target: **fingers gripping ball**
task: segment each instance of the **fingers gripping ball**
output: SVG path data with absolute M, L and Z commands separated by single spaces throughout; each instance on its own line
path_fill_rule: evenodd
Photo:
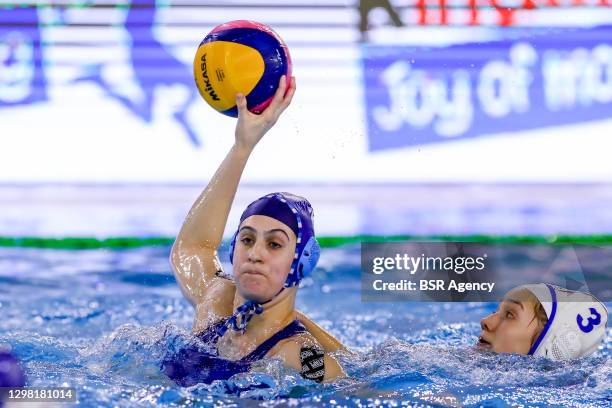
M 281 76 L 286 74 L 287 89 L 290 85 L 292 64 L 287 46 L 273 30 L 264 24 L 245 20 L 238 20 L 219 25 L 206 36 L 199 46 L 194 59 L 194 76 L 199 91 L 208 104 L 218 111 L 228 116 L 237 117 L 238 113 L 235 100 L 236 94 L 241 93 L 247 97 L 247 108 L 254 113 L 261 113 L 270 103 L 277 89 Z

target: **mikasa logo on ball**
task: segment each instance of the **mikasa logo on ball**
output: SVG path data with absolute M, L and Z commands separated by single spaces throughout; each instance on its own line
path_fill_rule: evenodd
M 216 101 L 217 101 L 221 100 L 215 92 L 210 82 L 210 80 L 208 76 L 206 64 L 206 53 L 204 53 L 201 58 L 201 64 L 202 76 L 204 81 L 205 87 L 205 91 L 207 91 L 211 98 Z
M 257 114 L 262 112 L 271 102 L 282 76 L 285 76 L 286 86 L 290 86 L 291 76 L 291 61 L 286 45 L 271 28 L 256 22 L 245 20 L 238 20 L 219 25 L 206 35 L 197 48 L 193 63 L 193 74 L 199 93 L 210 106 L 225 115 L 236 118 L 238 114 L 236 99 L 238 92 L 248 100 L 247 109 Z

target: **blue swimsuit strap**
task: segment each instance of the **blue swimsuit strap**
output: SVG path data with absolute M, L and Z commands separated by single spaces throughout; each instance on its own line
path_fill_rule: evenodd
M 295 335 L 307 332 L 306 328 L 296 319 L 262 343 L 252 352 L 240 360 L 247 362 L 253 362 L 262 359 L 279 341 L 295 336 Z
M 295 336 L 295 335 L 307 332 L 306 328 L 296 319 L 262 343 L 252 352 L 238 361 L 241 362 L 250 363 L 263 358 L 276 344 L 282 340 Z M 196 335 L 201 339 L 201 340 L 215 346 L 219 339 L 217 332 L 218 328 L 224 325 L 227 319 L 223 319 L 208 327 L 206 330 Z

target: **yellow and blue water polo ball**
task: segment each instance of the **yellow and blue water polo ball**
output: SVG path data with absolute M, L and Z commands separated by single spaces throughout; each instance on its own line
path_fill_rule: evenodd
M 244 20 L 238 20 L 219 25 L 210 32 L 199 45 L 194 60 L 194 76 L 199 92 L 209 105 L 218 111 L 228 116 L 237 117 L 238 113 L 235 101 L 236 94 L 241 93 L 246 96 L 248 109 L 254 113 L 261 113 L 270 103 L 278 87 L 280 77 L 285 74 L 288 87 L 290 83 L 292 65 L 288 48 L 282 39 L 269 27 L 260 23 Z

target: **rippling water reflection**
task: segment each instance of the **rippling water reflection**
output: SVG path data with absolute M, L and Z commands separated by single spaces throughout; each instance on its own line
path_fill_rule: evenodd
M 23 362 L 30 386 L 68 385 L 77 387 L 80 402 L 85 406 L 220 406 L 237 404 L 255 405 L 266 399 L 271 406 L 299 403 L 307 406 L 330 405 L 364 406 L 369 405 L 504 406 L 610 406 L 612 402 L 612 365 L 610 361 L 610 329 L 602 351 L 595 356 L 572 363 L 554 363 L 548 360 L 512 355 L 496 355 L 476 351 L 471 348 L 479 331 L 478 320 L 497 306 L 491 303 L 360 303 L 359 252 L 355 246 L 324 250 L 319 268 L 300 290 L 298 306 L 353 349 L 356 354 L 339 356 L 350 377 L 332 384 L 319 385 L 302 379 L 296 372 L 285 368 L 277 361 L 262 361 L 255 372 L 236 376 L 229 381 L 184 388 L 177 387 L 159 372 L 158 366 L 165 351 L 187 341 L 193 314 L 191 306 L 183 299 L 170 271 L 167 259 L 169 247 L 114 251 L 68 251 L 25 249 L 0 249 L 0 344 L 10 345 Z

